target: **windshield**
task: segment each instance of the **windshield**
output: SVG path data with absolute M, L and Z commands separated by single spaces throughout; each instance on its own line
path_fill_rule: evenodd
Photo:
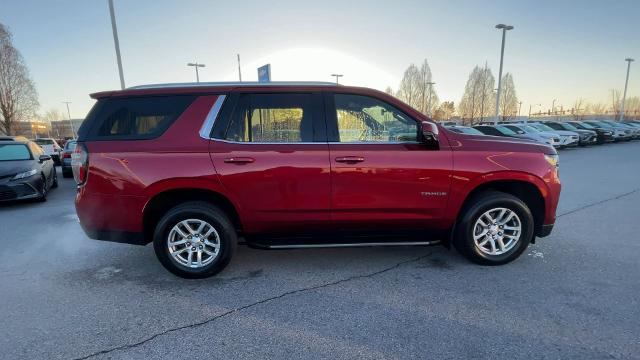
M 33 141 L 39 145 L 52 145 L 54 144 L 53 140 L 49 139 L 36 139 Z
M 591 124 L 595 126 L 608 128 L 612 128 L 613 127 L 609 124 L 602 122 L 595 122 L 596 121 L 588 123 Z
M 31 160 L 31 155 L 26 145 L 22 144 L 0 144 L 0 161 Z
M 496 129 L 502 133 L 506 135 L 516 135 L 516 133 L 508 128 L 504 126 L 495 126 Z
M 542 131 L 555 132 L 555 130 L 548 126 L 543 124 L 538 123 L 538 124 L 531 125 Z
M 587 129 L 595 129 L 595 127 L 588 123 L 582 122 L 584 123 L 580 123 L 581 126 Z
M 526 125 L 525 125 L 520 126 L 526 131 L 530 133 L 537 133 L 541 131 L 532 126 Z
M 562 126 L 567 130 L 578 130 L 574 125 L 567 123 L 561 123 Z
M 484 135 L 483 133 L 476 129 L 472 128 L 468 128 L 464 127 L 466 128 L 458 128 L 458 130 L 462 133 L 476 135 Z

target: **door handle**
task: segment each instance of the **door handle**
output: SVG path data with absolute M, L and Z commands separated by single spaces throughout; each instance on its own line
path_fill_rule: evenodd
M 251 163 L 252 163 L 256 160 L 254 158 L 248 157 L 231 157 L 233 158 L 228 158 L 224 159 L 224 162 L 227 163 L 232 163 L 240 165 Z
M 364 157 L 356 156 L 345 156 L 343 157 L 336 157 L 335 160 L 336 162 L 345 163 L 350 163 L 350 164 L 362 162 L 365 160 Z

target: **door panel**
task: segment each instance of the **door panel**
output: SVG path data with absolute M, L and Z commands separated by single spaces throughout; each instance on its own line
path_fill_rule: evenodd
M 210 155 L 222 185 L 226 188 L 240 208 L 244 231 L 248 233 L 283 235 L 327 227 L 330 220 L 330 168 L 322 99 L 320 93 L 247 93 L 232 97 L 233 102 L 224 105 L 221 113 L 223 117 L 214 127 L 214 137 L 217 130 L 221 140 L 213 139 L 210 144 Z
M 397 108 L 381 100 L 372 97 L 350 94 L 328 94 L 325 99 L 327 106 L 328 132 L 330 136 L 329 150 L 331 163 L 332 185 L 331 201 L 332 205 L 331 219 L 341 229 L 420 229 L 437 228 L 447 203 L 452 165 L 452 155 L 450 151 L 438 150 L 423 143 L 419 131 L 419 123 Z

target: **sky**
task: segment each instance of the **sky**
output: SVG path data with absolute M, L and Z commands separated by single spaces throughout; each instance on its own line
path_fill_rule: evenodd
M 271 62 L 273 81 L 301 80 L 332 81 L 331 73 L 345 74 L 340 83 L 381 89 L 390 86 L 396 90 L 406 66 L 427 59 L 431 67 L 435 89 L 441 101 L 460 101 L 469 74 L 474 66 L 487 62 L 496 78 L 499 68 L 501 32 L 493 27 L 500 22 L 516 27 L 507 33 L 503 72 L 512 72 L 523 115 L 533 106 L 533 111 L 551 108 L 551 102 L 569 109 L 577 98 L 610 104 L 610 89 L 623 90 L 628 56 L 639 60 L 632 65 L 627 97 L 640 95 L 640 0 L 622 1 L 490 1 L 457 0 L 441 1 L 332 1 L 273 0 L 269 1 L 139 0 L 134 1 L 114 0 L 126 86 L 156 83 L 196 81 L 194 71 L 185 64 L 196 61 L 207 65 L 200 72 L 200 81 L 220 81 L 237 80 L 237 53 L 241 56 L 243 81 L 257 80 L 257 67 Z M 63 101 L 70 101 L 71 118 L 83 118 L 94 103 L 89 93 L 120 88 L 107 0 L 0 0 L 0 22 L 8 26 L 13 34 L 15 47 L 22 53 L 38 90 L 42 113 L 53 108 L 67 113 Z

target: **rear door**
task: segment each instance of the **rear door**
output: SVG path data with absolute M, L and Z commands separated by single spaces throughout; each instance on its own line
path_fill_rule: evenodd
M 451 151 L 431 148 L 421 141 L 419 122 L 392 105 L 373 97 L 351 94 L 326 94 L 326 101 L 332 181 L 332 221 L 339 229 L 368 230 L 384 229 L 399 230 L 421 229 L 437 227 L 447 203 L 452 162 Z
M 249 233 L 287 234 L 318 229 L 327 226 L 330 219 L 330 176 L 325 122 L 321 93 L 235 93 L 227 98 L 220 115 L 213 128 L 210 155 L 221 182 L 241 208 L 244 230 Z

